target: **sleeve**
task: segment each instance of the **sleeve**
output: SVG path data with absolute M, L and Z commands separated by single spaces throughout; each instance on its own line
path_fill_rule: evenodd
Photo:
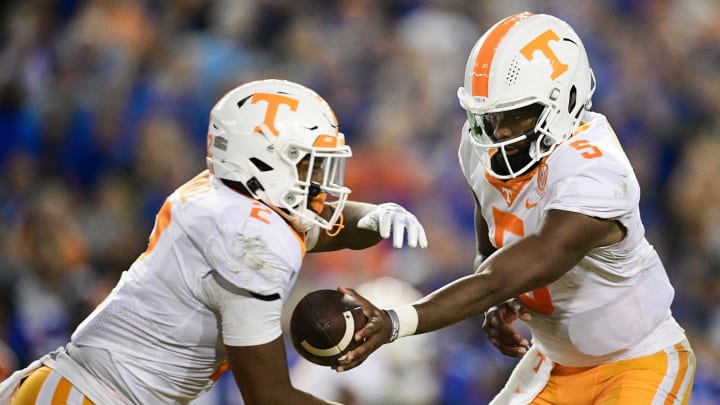
M 554 152 L 566 154 L 555 163 L 564 163 L 565 167 L 550 167 L 551 175 L 558 184 L 547 188 L 552 191 L 545 209 L 556 209 L 580 213 L 586 215 L 606 219 L 613 219 L 625 216 L 637 206 L 640 196 L 640 187 L 628 161 L 607 150 L 600 157 L 592 159 L 585 159 L 573 149 L 567 149 Z
M 290 288 L 300 267 L 302 259 L 300 246 L 296 238 L 291 234 L 286 224 L 274 222 L 266 223 L 249 218 L 241 223 L 229 216 L 217 220 L 217 231 L 211 234 L 204 243 L 204 252 L 211 268 L 217 271 L 225 280 L 236 286 L 266 297 L 277 296 L 283 297 Z
M 208 304 L 220 314 L 222 329 L 222 339 L 224 344 L 231 346 L 253 346 L 267 343 L 275 339 L 282 334 L 281 323 L 282 305 L 283 301 L 279 299 L 265 299 L 234 285 L 214 271 L 203 278 L 203 285 Z

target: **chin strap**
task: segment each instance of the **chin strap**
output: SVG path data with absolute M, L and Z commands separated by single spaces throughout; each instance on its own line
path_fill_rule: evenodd
M 333 225 L 331 229 L 325 231 L 328 236 L 333 237 L 337 236 L 342 230 L 345 226 L 344 225 L 344 216 L 342 212 L 339 215 L 337 222 Z
M 325 207 L 327 198 L 327 194 L 323 192 L 318 194 L 309 202 L 308 207 L 313 211 L 319 216 L 323 211 Z M 331 229 L 326 229 L 325 232 L 327 236 L 333 237 L 337 236 L 341 232 L 344 227 L 344 217 L 342 211 L 339 216 L 337 221 L 333 224 Z

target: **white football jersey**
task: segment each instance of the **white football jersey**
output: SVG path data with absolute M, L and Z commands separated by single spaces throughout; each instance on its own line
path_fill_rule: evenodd
M 242 346 L 264 344 L 280 336 L 282 305 L 295 281 L 305 252 L 304 240 L 275 212 L 261 203 L 233 191 L 205 171 L 170 195 L 159 212 L 147 249 L 122 276 L 120 281 L 107 298 L 74 332 L 68 352 L 81 364 L 137 403 L 186 403 L 211 387 L 227 366 L 224 345 Z
M 566 366 L 586 366 L 653 353 L 684 338 L 682 330 L 672 318 L 670 308 L 674 293 L 658 254 L 645 238 L 639 210 L 640 189 L 631 165 L 606 118 L 598 113 L 584 112 L 582 124 L 571 138 L 561 144 L 528 174 L 506 181 L 498 180 L 485 172 L 486 151 L 472 145 L 467 123 L 463 129 L 459 154 L 461 169 L 478 198 L 482 215 L 487 223 L 490 241 L 498 249 L 538 230 L 548 210 L 571 211 L 594 217 L 619 221 L 627 231 L 625 238 L 618 243 L 594 249 L 574 267 L 558 280 L 542 288 L 523 294 L 519 297 L 533 313 L 533 319 L 528 324 L 536 344 L 551 359 Z

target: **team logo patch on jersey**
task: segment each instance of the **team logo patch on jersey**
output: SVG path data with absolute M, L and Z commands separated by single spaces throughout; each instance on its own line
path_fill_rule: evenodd
M 540 165 L 536 179 L 537 177 L 537 189 L 536 191 L 539 198 L 544 196 L 548 178 L 548 174 L 549 170 L 548 166 L 544 162 Z
M 514 200 L 515 198 L 515 194 L 513 189 L 503 187 L 501 190 L 507 205 L 510 206 Z

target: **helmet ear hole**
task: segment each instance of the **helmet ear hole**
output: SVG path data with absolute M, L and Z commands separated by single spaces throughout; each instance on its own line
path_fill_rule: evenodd
M 572 113 L 576 105 L 577 101 L 577 89 L 575 85 L 573 85 L 570 89 L 569 95 L 568 108 L 568 113 Z
M 256 168 L 262 172 L 265 172 L 273 170 L 273 167 L 269 165 L 263 161 L 255 157 L 248 159 L 253 163 Z

